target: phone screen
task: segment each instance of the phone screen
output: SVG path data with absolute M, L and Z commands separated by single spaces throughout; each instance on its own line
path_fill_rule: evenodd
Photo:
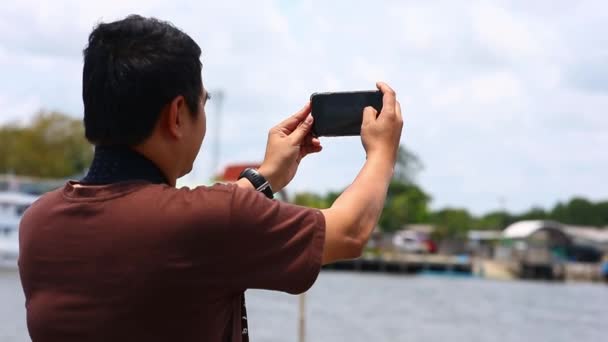
M 360 134 L 363 113 L 363 109 L 368 106 L 374 107 L 379 113 L 382 108 L 382 93 L 379 91 L 358 91 L 354 92 L 316 93 L 311 96 L 312 115 L 314 119 L 312 132 L 316 136 L 356 136 Z

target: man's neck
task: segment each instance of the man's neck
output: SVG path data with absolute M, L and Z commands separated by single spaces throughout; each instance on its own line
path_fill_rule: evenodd
M 124 146 L 97 146 L 91 166 L 86 176 L 82 179 L 82 183 L 86 185 L 101 185 L 127 181 L 140 180 L 148 181 L 152 183 L 163 183 L 173 185 L 167 178 L 156 164 L 130 147 Z

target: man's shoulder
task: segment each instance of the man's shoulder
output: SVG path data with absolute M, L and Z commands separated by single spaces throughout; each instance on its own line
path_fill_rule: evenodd
M 203 201 L 208 202 L 210 201 L 215 202 L 231 201 L 234 194 L 239 188 L 233 184 L 223 184 L 219 183 L 209 186 L 183 187 L 177 188 L 166 186 L 161 186 L 157 185 L 144 188 L 140 193 L 141 196 L 158 199 L 163 198 L 188 202 L 194 201 L 197 202 Z
M 192 187 L 169 188 L 178 193 L 184 195 L 202 195 L 200 194 L 209 195 L 215 195 L 213 194 L 222 195 L 230 195 L 234 193 L 238 188 L 235 184 L 227 183 L 217 183 L 212 185 L 203 185 Z
M 217 184 L 210 186 L 201 186 L 176 188 L 163 185 L 152 185 L 146 186 L 135 192 L 132 195 L 124 197 L 115 203 L 118 207 L 126 208 L 129 207 L 147 212 L 152 216 L 163 216 L 169 219 L 175 219 L 179 218 L 179 222 L 198 222 L 205 221 L 222 222 L 226 221 L 231 212 L 231 208 L 235 195 L 238 191 L 237 185 L 232 184 Z
M 62 199 L 62 192 L 63 188 L 59 188 L 54 190 L 47 192 L 41 195 L 34 201 L 31 204 L 24 214 L 26 214 L 39 208 L 43 208 L 53 204 Z
M 62 193 L 63 187 L 43 194 L 30 204 L 23 214 L 23 215 L 20 221 L 20 231 L 25 227 L 30 226 L 30 223 L 36 223 L 43 222 L 52 210 L 52 208 L 62 201 Z
M 132 205 L 151 208 L 178 207 L 183 211 L 190 207 L 198 207 L 202 205 L 214 207 L 228 205 L 232 200 L 233 195 L 237 189 L 236 185 L 230 184 L 217 184 L 209 186 L 204 186 L 175 188 L 166 185 L 145 183 L 135 184 L 121 184 L 98 187 L 77 186 L 71 181 L 63 187 L 53 190 L 42 195 L 32 204 L 25 214 L 32 214 L 42 212 L 47 212 L 52 208 L 59 206 L 77 205 L 82 208 L 88 204 L 97 205 L 104 201 L 104 206 L 128 206 Z

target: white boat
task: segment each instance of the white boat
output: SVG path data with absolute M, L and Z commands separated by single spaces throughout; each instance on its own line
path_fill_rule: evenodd
M 24 212 L 39 197 L 32 195 L 18 192 L 6 191 L 0 191 L 0 268 L 12 268 L 16 270 L 19 252 L 19 243 L 18 239 L 19 231 L 19 224 Z

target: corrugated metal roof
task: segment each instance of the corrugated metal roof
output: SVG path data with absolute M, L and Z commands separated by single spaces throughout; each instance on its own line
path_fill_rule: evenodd
M 569 225 L 564 227 L 568 234 L 577 239 L 586 240 L 604 244 L 608 243 L 608 228 L 601 229 L 596 227 L 582 226 L 571 226 Z
M 503 232 L 503 236 L 506 238 L 510 238 L 515 239 L 520 238 L 524 238 L 528 237 L 537 231 L 541 229 L 557 229 L 563 231 L 563 227 L 560 223 L 552 221 L 534 220 L 527 221 L 520 221 L 512 224 L 506 228 Z

